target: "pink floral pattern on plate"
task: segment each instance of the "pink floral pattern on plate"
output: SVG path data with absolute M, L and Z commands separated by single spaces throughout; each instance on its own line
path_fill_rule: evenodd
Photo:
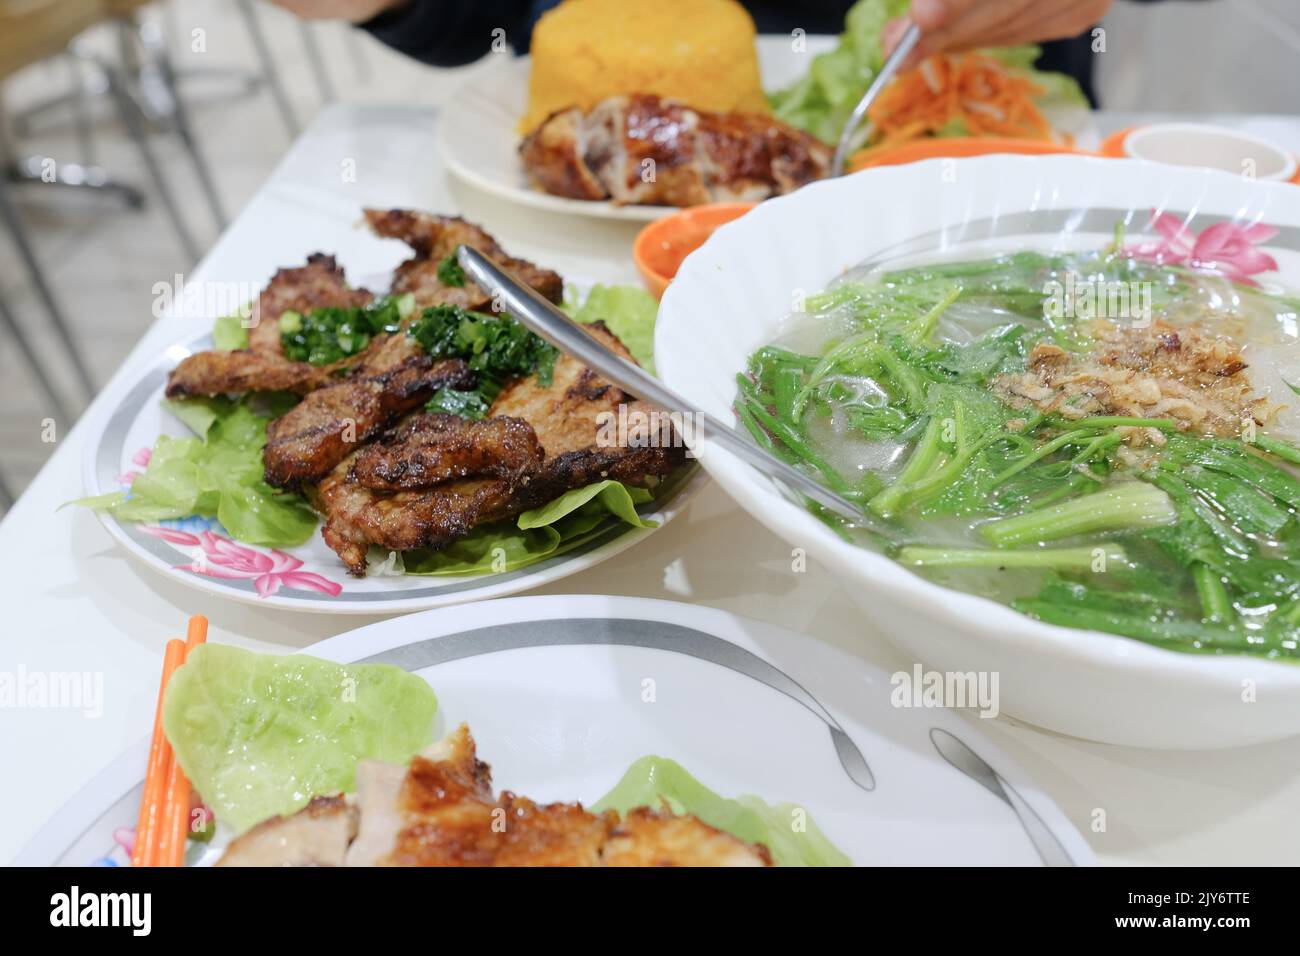
M 179 548 L 190 549 L 193 559 L 189 564 L 177 565 L 179 569 L 216 578 L 239 580 L 251 580 L 259 597 L 266 598 L 276 593 L 283 587 L 314 590 L 336 598 L 342 591 L 342 586 L 314 572 L 300 570 L 305 562 L 280 550 L 261 551 L 209 531 L 196 534 L 177 529 L 155 526 L 142 526 L 141 530 Z
M 130 461 L 141 469 L 146 469 L 151 459 L 152 450 L 146 446 L 137 451 Z M 124 490 L 128 490 L 136 478 L 141 475 L 143 471 L 131 470 L 117 476 L 117 482 Z
M 1150 227 L 1160 235 L 1160 239 L 1126 247 L 1125 252 L 1132 257 L 1160 265 L 1183 265 L 1200 272 L 1216 275 L 1251 286 L 1259 285 L 1249 276 L 1278 269 L 1277 262 L 1268 254 L 1257 247 L 1277 235 L 1278 228 L 1264 224 L 1221 223 L 1210 226 L 1198 234 L 1192 231 L 1183 220 L 1170 213 L 1157 214 L 1153 211 Z

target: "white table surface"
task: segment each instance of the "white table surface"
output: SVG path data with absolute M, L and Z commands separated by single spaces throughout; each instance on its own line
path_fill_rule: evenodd
M 57 506 L 82 494 L 81 466 L 91 427 L 104 411 L 99 400 L 59 444 L 45 468 L 0 525 L 0 671 L 90 671 L 104 674 L 104 708 L 97 720 L 72 711 L 0 709 L 0 861 L 11 860 L 55 810 L 90 777 L 150 730 L 164 642 L 182 633 L 188 615 L 201 612 L 211 620 L 211 639 L 266 651 L 291 651 L 379 618 L 298 614 L 224 602 L 170 581 L 127 558 L 88 511 Z M 354 227 L 362 205 L 403 206 L 461 214 L 491 230 L 508 250 L 581 280 L 635 281 L 629 254 L 636 224 L 542 215 L 472 191 L 447 179 L 436 157 L 434 108 L 339 106 L 323 111 L 187 282 L 234 279 L 262 284 L 279 265 L 293 265 L 317 249 L 335 253 L 353 276 L 388 270 L 406 254 Z M 980 722 L 1065 810 L 1104 862 L 1123 864 L 1293 864 L 1300 860 L 1300 740 L 1218 752 L 1160 752 L 1113 747 L 1065 738 L 1001 717 Z M 804 574 L 791 573 L 790 549 L 710 485 L 681 517 L 631 551 L 544 589 L 540 593 L 610 593 L 689 601 L 757 617 L 844 647 L 893 670 L 906 666 L 852 606 L 832 575 L 812 563 Z M 207 321 L 168 318 L 152 325 L 114 382 L 173 343 L 193 337 Z M 1288 117 L 1215 117 L 1278 139 L 1300 153 L 1300 120 Z M 1103 134 L 1145 118 L 1098 114 Z M 343 161 L 355 160 L 356 182 L 344 182 Z M 1105 832 L 1091 828 L 1098 809 L 1105 812 Z

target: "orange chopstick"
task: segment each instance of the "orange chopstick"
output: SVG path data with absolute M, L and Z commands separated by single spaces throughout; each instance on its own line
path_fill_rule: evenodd
M 179 640 L 170 640 L 166 646 L 145 781 L 132 856 L 132 866 L 147 866 L 151 850 L 155 843 L 162 790 L 165 785 L 167 759 L 171 752 L 163 730 L 163 702 L 164 692 L 171 675 L 182 662 L 185 654 L 185 644 Z
M 182 866 L 187 836 L 191 788 L 165 736 L 162 717 L 166 687 L 176 669 L 184 663 L 192 649 L 205 642 L 208 622 L 202 615 L 190 618 L 186 642 L 174 639 L 167 644 L 145 783 L 132 858 L 132 866 Z

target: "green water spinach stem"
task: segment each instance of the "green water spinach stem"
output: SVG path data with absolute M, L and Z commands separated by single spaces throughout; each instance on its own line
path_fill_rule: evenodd
M 1009 547 L 1061 539 L 1080 534 L 1108 531 L 1138 529 L 1170 524 L 1177 520 L 1177 511 L 1167 494 L 1154 486 L 1143 482 L 1135 481 L 1120 483 L 1108 488 L 1045 508 L 1012 517 L 990 521 L 980 527 L 981 534 L 995 547 Z

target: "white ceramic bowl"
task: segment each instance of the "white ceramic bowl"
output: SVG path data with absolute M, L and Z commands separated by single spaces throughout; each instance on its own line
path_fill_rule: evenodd
M 1243 175 L 1248 171 L 1258 180 L 1289 181 L 1296 173 L 1296 160 L 1286 149 L 1271 141 L 1243 131 L 1196 123 L 1160 123 L 1133 130 L 1124 140 L 1124 150 L 1129 157 L 1177 165 L 1210 168 Z
M 1153 210 L 1189 217 L 1193 231 L 1223 220 L 1269 223 L 1281 230 L 1267 245 L 1280 270 L 1255 279 L 1300 289 L 1300 190 L 1290 185 L 1253 182 L 1229 174 L 1126 160 L 1061 157 L 994 156 L 876 168 L 766 202 L 741 219 L 724 226 L 687 260 L 662 300 L 656 336 L 656 364 L 664 382 L 706 412 L 733 422 L 734 379 L 754 349 L 772 340 L 799 296 L 821 290 L 842 271 L 868 261 L 1013 248 L 1054 249 L 1101 247 L 1118 219 L 1126 219 L 1130 235 L 1144 232 Z M 703 466 L 750 514 L 836 573 L 877 631 L 925 666 L 944 671 L 997 671 L 1002 712 L 1058 732 L 1123 745 L 1193 749 L 1242 745 L 1300 734 L 1300 666 L 1248 657 L 1183 654 L 1107 634 L 1045 625 L 992 601 L 936 586 L 878 554 L 848 544 L 781 491 L 767 476 L 705 440 L 698 449 Z

